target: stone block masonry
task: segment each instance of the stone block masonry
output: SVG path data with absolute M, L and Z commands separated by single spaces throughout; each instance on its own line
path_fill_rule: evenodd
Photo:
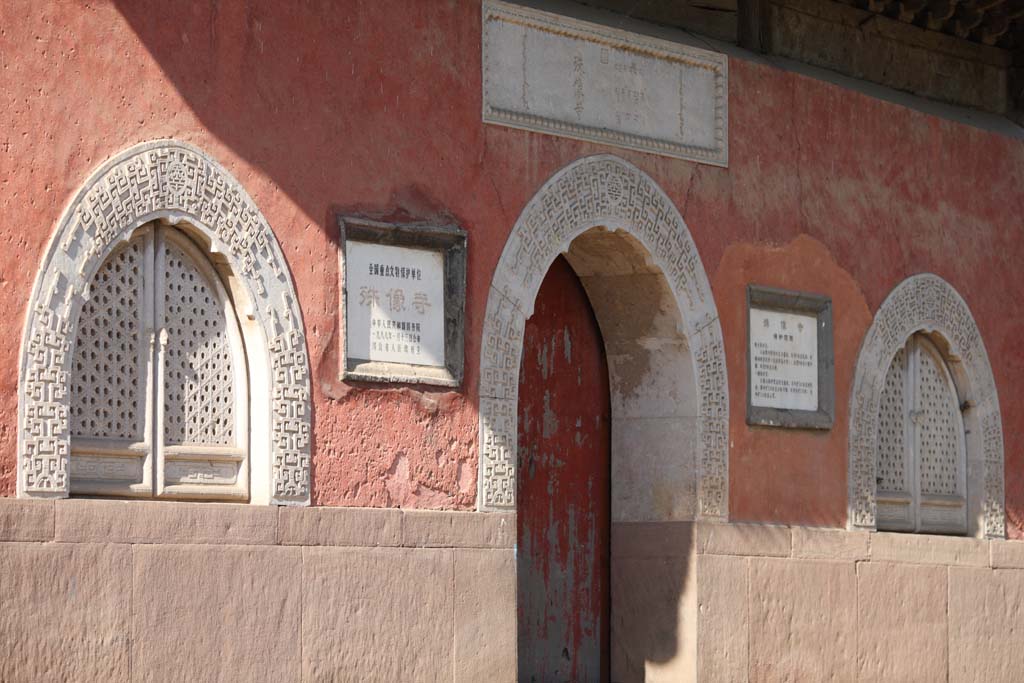
M 516 681 L 515 514 L 325 508 L 263 508 L 243 505 L 82 500 L 0 500 L 0 680 L 164 681 L 169 670 L 195 681 L 273 678 L 282 681 Z M 884 680 L 1016 681 L 1024 679 L 1023 637 L 1016 626 L 1024 615 L 1024 546 L 1023 542 L 752 524 L 621 522 L 613 525 L 612 669 L 645 681 Z M 674 634 L 671 647 L 650 647 L 666 631 Z
M 513 549 L 515 521 L 514 515 L 330 508 L 283 508 L 237 505 L 86 500 L 0 500 L 0 681 L 72 680 L 77 681 L 225 680 L 330 681 L 515 681 L 515 581 Z

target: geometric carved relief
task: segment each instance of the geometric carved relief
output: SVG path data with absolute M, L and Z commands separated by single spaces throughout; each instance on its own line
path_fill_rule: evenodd
M 79 316 L 70 387 L 71 428 L 73 436 L 144 441 L 144 414 L 145 401 L 139 401 L 139 392 L 145 392 L 147 368 L 140 358 L 140 346 L 144 341 L 144 244 L 142 240 L 134 240 L 116 251 L 104 264 L 91 284 L 89 300 L 85 302 Z
M 920 494 L 963 497 L 965 493 L 960 467 L 965 457 L 961 443 L 963 430 L 955 388 L 948 378 L 948 374 L 934 353 L 921 352 L 919 356 L 917 379 L 915 383 L 917 415 L 913 417 L 918 437 L 917 450 Z
M 164 444 L 173 445 L 234 446 L 236 442 L 234 409 L 235 405 L 234 364 L 242 359 L 235 358 L 224 307 L 212 285 L 186 252 L 170 240 L 163 240 L 164 264 L 163 292 L 157 291 L 158 302 L 162 299 L 166 339 L 161 342 L 164 355 L 163 380 L 163 422 Z
M 905 348 L 901 348 L 895 355 L 887 374 L 882 390 L 879 412 L 879 433 L 877 445 L 878 457 L 876 467 L 876 475 L 877 489 L 902 494 L 910 491 L 912 478 L 907 465 L 907 450 L 908 444 L 906 418 L 907 408 L 905 404 L 906 392 L 905 360 L 908 354 Z
M 67 497 L 69 490 L 69 379 L 79 319 L 88 294 L 87 285 L 110 254 L 137 228 L 151 220 L 183 221 L 204 234 L 216 252 L 222 254 L 246 290 L 252 306 L 251 314 L 261 327 L 269 357 L 264 361 L 269 370 L 270 470 L 263 479 L 269 481 L 269 501 L 279 504 L 308 504 L 310 492 L 310 376 L 301 312 L 287 265 L 269 224 L 240 184 L 212 158 L 191 145 L 171 140 L 159 140 L 135 146 L 107 161 L 87 181 L 62 216 L 39 269 L 31 297 L 24 335 L 19 380 L 18 496 Z
M 965 405 L 964 416 L 978 426 L 967 434 L 967 482 L 977 481 L 977 488 L 968 487 L 968 498 L 977 501 L 975 532 L 988 538 L 1005 537 L 1003 445 L 1000 409 L 993 374 L 979 330 L 965 302 L 950 284 L 934 274 L 919 274 L 906 279 L 893 290 L 883 303 L 865 337 L 857 362 L 850 408 L 850 427 L 848 449 L 849 523 L 852 528 L 876 529 L 876 466 L 879 452 L 880 410 L 890 366 L 897 353 L 914 333 L 923 331 L 942 338 L 947 345 L 951 369 L 962 380 L 957 383 L 961 403 Z
M 512 229 L 498 263 L 488 297 L 481 350 L 480 401 L 480 453 L 478 507 L 482 510 L 514 510 L 516 486 L 517 392 L 525 322 L 531 313 L 536 294 L 551 263 L 582 233 L 598 226 L 628 232 L 646 248 L 652 262 L 661 270 L 669 284 L 680 311 L 693 363 L 699 397 L 698 514 L 702 519 L 728 519 L 728 395 L 726 365 L 721 329 L 709 283 L 688 228 L 672 202 L 647 174 L 612 154 L 581 158 L 554 175 L 529 202 Z

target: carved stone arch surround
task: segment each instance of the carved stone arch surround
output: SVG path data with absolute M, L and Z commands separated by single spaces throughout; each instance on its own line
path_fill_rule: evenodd
M 270 481 L 269 501 L 279 504 L 308 504 L 310 492 L 310 375 L 301 313 L 286 261 L 269 224 L 239 182 L 209 156 L 193 146 L 173 140 L 158 140 L 133 147 L 108 160 L 91 176 L 66 209 L 49 244 L 33 288 L 22 345 L 19 384 L 18 495 L 28 497 L 66 497 L 69 492 L 69 378 L 78 318 L 92 277 L 109 254 L 139 226 L 156 219 L 187 222 L 211 240 L 212 249 L 223 254 L 248 293 L 253 315 L 264 331 L 268 360 L 271 414 L 270 472 L 264 478 Z
M 1000 409 L 995 381 L 980 332 L 965 302 L 949 283 L 934 274 L 919 274 L 904 280 L 885 299 L 865 337 L 857 362 L 850 408 L 849 457 L 849 523 L 852 528 L 876 529 L 876 469 L 879 423 L 879 407 L 888 367 L 896 353 L 914 333 L 922 331 L 939 335 L 949 346 L 949 354 L 966 378 L 966 386 L 957 386 L 973 415 L 979 428 L 980 463 L 984 468 L 982 493 L 968 489 L 968 496 L 980 494 L 981 532 L 987 537 L 1005 537 L 1003 442 Z M 968 452 L 968 467 L 972 458 Z
M 629 163 L 610 154 L 579 159 L 553 176 L 529 202 L 514 226 L 501 255 L 488 296 L 481 351 L 480 399 L 480 457 L 478 506 L 482 511 L 515 509 L 517 434 L 517 391 L 525 321 L 531 314 L 536 294 L 551 263 L 577 236 L 595 227 L 626 231 L 642 244 L 665 277 L 679 307 L 699 389 L 698 514 L 707 520 L 728 518 L 728 397 L 726 364 L 721 329 L 710 285 L 691 235 L 676 207 L 651 178 Z

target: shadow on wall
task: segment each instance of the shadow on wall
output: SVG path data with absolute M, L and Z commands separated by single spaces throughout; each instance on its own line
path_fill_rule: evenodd
M 612 681 L 644 681 L 653 677 L 659 680 L 696 680 L 696 601 L 694 576 L 693 525 L 687 522 L 661 523 L 617 523 L 612 526 L 611 588 L 611 647 Z
M 465 214 L 488 211 L 495 192 L 479 190 L 480 149 L 479 68 L 466 64 L 465 55 L 479 55 L 479 8 L 465 2 L 409 2 L 405 0 L 360 0 L 281 3 L 268 1 L 163 3 L 146 0 L 114 0 L 127 30 L 107 6 L 83 9 L 78 31 L 95 43 L 81 52 L 106 74 L 98 109 L 129 101 L 133 110 L 95 113 L 122 122 L 117 131 L 131 141 L 172 136 L 193 143 L 224 164 L 253 197 L 277 234 L 300 296 L 312 372 L 314 433 L 312 467 L 314 505 L 413 506 L 472 509 L 475 496 L 476 385 L 476 363 L 467 363 L 463 393 L 399 385 L 387 387 L 338 381 L 337 212 L 401 221 L 426 220 L 470 226 L 483 223 Z M 486 292 L 490 276 L 469 265 L 467 292 Z M 476 356 L 473 334 L 467 334 L 466 358 Z M 326 401 L 345 402 L 344 421 Z M 473 302 L 468 300 L 467 325 L 472 325 Z
M 640 682 L 657 676 L 677 680 L 696 680 L 696 602 L 693 587 L 693 524 L 697 511 L 699 420 L 698 389 L 680 310 L 666 278 L 639 241 L 628 233 L 595 228 L 574 239 L 566 256 L 586 290 L 601 331 L 608 363 L 611 405 L 611 680 Z
M 451 145 L 454 134 L 463 140 L 479 127 L 479 108 L 463 104 L 479 100 L 479 82 L 459 59 L 466 51 L 459 43 L 476 44 L 478 27 L 458 3 L 410 3 L 397 0 L 350 0 L 342 8 L 331 2 L 274 3 L 265 1 L 168 3 L 115 0 L 117 9 L 200 124 L 239 156 L 263 172 L 308 216 L 318 221 L 333 200 L 347 204 L 353 196 L 372 206 L 385 206 L 397 199 L 421 208 L 415 192 L 400 198 L 410 179 L 451 177 L 452 157 L 470 153 L 474 145 Z M 167 102 L 166 94 L 144 81 L 134 95 Z M 158 120 L 174 120 L 176 112 L 161 112 Z M 318 226 L 334 235 L 333 219 Z M 465 180 L 452 179 L 451 185 L 465 191 Z M 163 131 L 155 135 L 174 135 L 174 131 Z M 475 164 L 458 162 L 460 169 Z

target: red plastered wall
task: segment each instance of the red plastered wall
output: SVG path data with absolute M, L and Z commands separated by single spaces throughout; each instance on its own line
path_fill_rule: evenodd
M 272 225 L 289 262 L 305 318 L 314 386 L 314 504 L 472 509 L 475 505 L 479 339 L 489 282 L 506 237 L 526 202 L 554 172 L 583 155 L 612 152 L 639 166 L 659 183 L 684 215 L 711 280 L 725 333 L 731 396 L 731 514 L 736 519 L 843 526 L 846 512 L 846 412 L 857 349 L 874 312 L 891 288 L 914 272 L 933 271 L 953 284 L 967 301 L 981 329 L 999 388 L 1004 421 L 1008 518 L 1011 536 L 1024 536 L 1024 401 L 1018 400 L 1024 378 L 1021 234 L 1024 223 L 1024 145 L 1016 140 L 914 111 L 841 87 L 740 58 L 730 59 L 730 167 L 725 169 L 481 124 L 480 6 L 474 1 L 369 0 L 345 2 L 120 2 L 96 5 L 20 0 L 0 8 L 0 324 L 8 343 L 0 347 L 0 495 L 15 495 L 18 346 L 35 271 L 63 208 L 95 167 L 108 157 L 140 141 L 171 136 L 195 144 L 219 160 L 245 186 Z M 459 223 L 469 234 L 465 381 L 460 392 L 339 383 L 336 211 Z M 824 435 L 749 429 L 744 422 L 746 370 L 742 290 L 747 281 L 832 295 L 836 330 L 836 428 Z

